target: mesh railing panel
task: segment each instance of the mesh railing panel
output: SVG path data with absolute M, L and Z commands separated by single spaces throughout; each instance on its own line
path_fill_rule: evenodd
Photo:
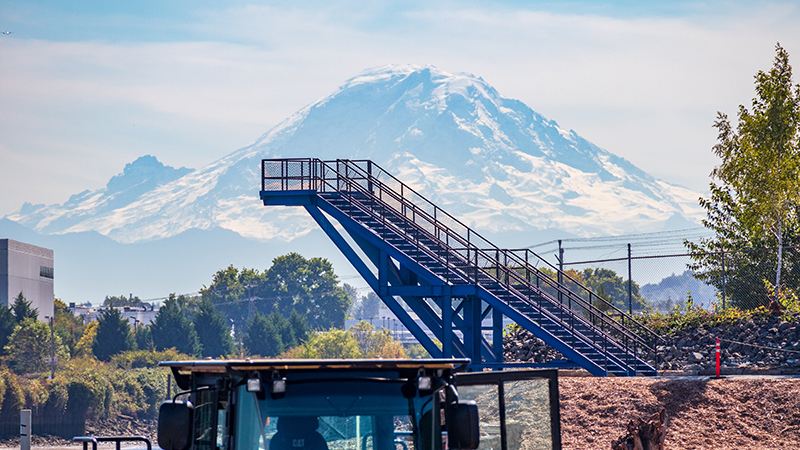
M 317 160 L 285 160 L 281 162 L 269 161 L 269 165 L 262 168 L 264 186 L 274 186 L 280 172 L 282 190 L 305 189 L 317 189 L 324 192 L 335 190 L 351 196 L 351 205 L 357 203 L 361 209 L 371 212 L 393 232 L 402 235 L 417 245 L 417 252 L 423 252 L 445 264 L 448 269 L 447 277 L 460 273 L 466 277 L 462 281 L 478 283 L 481 277 L 486 277 L 515 291 L 517 295 L 532 304 L 536 303 L 527 293 L 513 288 L 514 284 L 542 287 L 544 293 L 565 303 L 581 316 L 578 321 L 590 325 L 589 334 L 597 333 L 591 327 L 599 326 L 620 335 L 626 343 L 630 340 L 646 345 L 636 333 L 625 329 L 620 325 L 637 326 L 636 322 L 619 311 L 615 311 L 621 316 L 616 322 L 594 307 L 591 291 L 580 285 L 574 280 L 564 280 L 565 284 L 560 284 L 530 264 L 533 256 L 536 266 L 543 260 L 528 250 L 521 257 L 518 253 L 500 249 L 459 221 L 440 209 L 379 167 L 367 161 L 355 161 L 341 160 L 325 162 Z M 407 224 L 413 224 L 412 228 L 392 224 L 393 218 L 404 217 Z M 571 282 L 576 285 L 576 293 L 564 287 Z M 568 328 L 572 328 L 576 317 L 569 317 Z M 637 331 L 649 338 L 648 329 Z M 363 202 L 353 194 L 372 200 Z M 520 275 L 519 269 L 524 268 L 526 275 Z M 542 301 L 537 293 L 537 300 Z

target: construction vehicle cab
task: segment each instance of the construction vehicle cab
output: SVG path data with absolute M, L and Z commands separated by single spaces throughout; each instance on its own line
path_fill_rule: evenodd
M 556 378 L 553 371 L 470 373 L 456 374 L 470 363 L 467 359 L 430 360 L 219 360 L 163 362 L 162 366 L 170 367 L 181 392 L 160 406 L 158 428 L 158 444 L 166 450 L 433 450 L 456 449 L 517 450 L 526 434 L 522 427 L 532 426 L 545 446 L 527 448 L 560 448 Z M 503 398 L 507 381 L 535 380 L 539 389 L 532 385 L 521 386 L 526 392 L 510 390 L 515 399 Z M 509 401 L 518 401 L 530 420 L 522 420 L 506 411 Z

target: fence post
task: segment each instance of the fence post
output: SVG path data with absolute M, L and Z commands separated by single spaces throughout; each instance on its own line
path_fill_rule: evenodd
M 725 254 L 724 249 L 721 254 L 722 260 L 722 308 L 725 309 L 726 305 L 726 273 L 725 258 Z
M 558 248 L 558 257 L 559 269 L 557 279 L 559 286 L 558 293 L 558 297 L 559 303 L 563 303 L 562 291 L 563 289 L 563 258 L 564 250 L 562 247 L 562 241 L 560 238 L 558 241 L 559 250 Z
M 629 314 L 633 315 L 632 314 L 632 282 L 631 259 L 631 244 L 629 243 L 627 244 L 628 256 L 628 286 Z
M 20 450 L 31 450 L 31 425 L 32 419 L 31 410 L 27 409 L 20 410 Z

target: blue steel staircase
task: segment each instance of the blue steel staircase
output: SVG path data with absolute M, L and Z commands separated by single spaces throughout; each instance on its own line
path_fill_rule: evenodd
M 341 160 L 325 161 L 310 159 L 263 160 L 261 198 L 265 205 L 303 206 L 392 311 L 434 357 L 470 357 L 473 370 L 514 366 L 503 361 L 502 338 L 502 317 L 506 316 L 541 339 L 575 363 L 597 376 L 655 375 L 658 361 L 657 347 L 660 337 L 529 250 L 500 249 L 370 161 Z M 407 309 L 412 311 L 441 343 L 441 350 L 416 322 Z M 350 238 L 341 235 L 329 218 L 338 222 Z M 483 325 L 490 318 L 491 326 Z M 351 241 L 362 251 L 357 252 Z

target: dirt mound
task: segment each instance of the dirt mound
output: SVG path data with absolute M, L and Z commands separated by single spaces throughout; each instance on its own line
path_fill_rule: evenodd
M 562 440 L 564 449 L 608 449 L 613 440 L 622 435 L 629 420 L 657 413 L 663 406 L 669 418 L 665 448 L 672 450 L 707 449 L 723 450 L 734 449 L 800 449 L 800 379 L 668 379 L 561 377 L 559 381 L 561 409 Z
M 153 419 L 135 419 L 124 416 L 115 417 L 98 420 L 91 420 L 86 423 L 86 436 L 144 436 L 150 438 L 154 448 L 158 448 L 157 443 L 157 421 Z M 75 444 L 69 439 L 48 435 L 36 435 L 34 423 L 34 433 L 31 437 L 31 443 L 34 448 L 75 446 L 75 448 L 83 448 Z M 0 441 L 0 448 L 20 448 L 19 437 Z M 113 446 L 115 444 L 103 444 L 103 448 Z

